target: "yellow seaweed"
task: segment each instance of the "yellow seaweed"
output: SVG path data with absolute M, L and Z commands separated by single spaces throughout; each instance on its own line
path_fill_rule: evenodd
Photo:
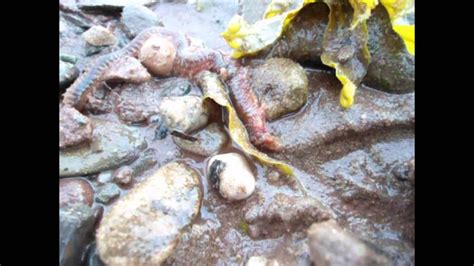
M 414 9 L 414 0 L 380 0 L 382 5 L 385 7 L 389 15 L 392 25 L 393 30 L 402 38 L 409 53 L 413 55 L 415 54 L 415 38 Z
M 232 57 L 237 58 L 253 55 L 276 41 L 291 21 L 305 5 L 312 3 L 322 1 L 330 7 L 330 23 L 325 32 L 326 45 L 323 44 L 323 50 L 327 50 L 320 56 L 323 63 L 336 69 L 336 76 L 343 85 L 340 102 L 343 107 L 348 108 L 353 105 L 356 88 L 362 80 L 361 74 L 366 74 L 355 71 L 356 65 L 367 67 L 370 62 L 370 55 L 367 48 L 367 31 L 366 20 L 370 17 L 371 11 L 379 4 L 378 0 L 273 0 L 267 8 L 262 20 L 250 26 L 241 16 L 233 16 L 226 30 L 221 34 L 226 41 L 233 50 Z M 409 53 L 414 54 L 414 21 L 409 20 L 414 14 L 414 0 L 379 0 L 382 4 L 388 11 L 394 31 L 403 39 Z M 338 62 L 335 52 L 330 50 L 329 44 L 333 41 L 341 40 L 339 33 L 346 34 L 355 34 L 360 42 L 355 55 L 359 55 L 359 58 L 351 59 L 353 64 Z M 347 17 L 341 13 L 341 7 L 348 2 L 354 10 L 351 23 L 347 25 Z
M 285 175 L 293 176 L 293 171 L 289 165 L 274 159 L 259 151 L 251 144 L 245 127 L 239 118 L 226 92 L 224 87 L 217 74 L 206 71 L 204 71 L 198 78 L 199 85 L 203 91 L 204 99 L 210 99 L 226 109 L 228 116 L 228 123 L 229 133 L 233 141 L 235 141 L 242 149 L 245 153 L 253 156 L 263 163 L 270 166 L 274 166 L 281 170 Z

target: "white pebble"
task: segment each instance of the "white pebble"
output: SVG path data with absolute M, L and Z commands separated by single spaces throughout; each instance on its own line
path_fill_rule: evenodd
M 159 113 L 163 116 L 164 122 L 169 129 L 181 131 L 188 133 L 201 128 L 207 124 L 209 117 L 209 110 L 207 106 L 203 101 L 201 97 L 195 96 L 172 96 L 163 98 L 159 106 Z
M 245 159 L 242 155 L 235 153 L 228 153 L 213 156 L 209 161 L 207 169 L 208 176 L 211 181 L 211 183 L 218 187 L 220 194 L 225 198 L 232 201 L 242 200 L 247 198 L 254 192 L 256 184 L 255 181 L 255 177 Z

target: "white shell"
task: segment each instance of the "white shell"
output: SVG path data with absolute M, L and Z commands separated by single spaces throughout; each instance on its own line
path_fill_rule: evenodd
M 210 173 L 210 167 L 215 160 L 218 160 L 226 164 L 219 176 L 219 191 L 223 198 L 233 201 L 242 200 L 247 198 L 254 192 L 256 184 L 255 181 L 255 177 L 250 168 L 247 162 L 243 156 L 237 153 L 229 153 L 213 156 L 209 161 L 207 169 L 208 176 Z

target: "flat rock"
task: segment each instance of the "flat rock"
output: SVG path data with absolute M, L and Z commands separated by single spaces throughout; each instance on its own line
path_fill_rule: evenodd
M 165 165 L 134 188 L 126 195 L 120 198 L 103 218 L 97 232 L 97 245 L 101 259 L 108 265 L 160 265 L 172 252 L 176 244 L 183 228 L 187 226 L 199 212 L 202 195 L 199 176 L 193 169 L 183 163 L 172 162 Z
M 59 234 L 60 238 L 59 248 L 60 254 L 59 261 L 59 265 L 82 265 L 82 258 L 87 245 L 93 240 L 93 232 L 95 220 L 96 219 L 93 209 L 86 205 L 73 206 L 75 207 L 60 208 L 59 212 L 60 220 Z
M 159 26 L 163 26 L 163 24 L 158 17 L 153 11 L 146 7 L 141 5 L 128 5 L 123 8 L 121 19 L 121 21 L 125 26 L 127 34 L 130 38 L 133 38 L 144 29 L 151 27 Z
M 218 152 L 228 142 L 229 138 L 224 128 L 220 126 L 216 123 L 213 123 L 196 133 L 192 135 L 194 137 L 198 139 L 196 141 L 192 141 L 173 136 L 173 140 L 176 145 L 182 149 L 189 152 L 206 157 L 214 154 Z
M 94 136 L 90 145 L 83 145 L 60 151 L 60 176 L 88 175 L 115 168 L 125 163 L 136 159 L 139 152 L 147 147 L 147 143 L 143 137 L 135 131 L 128 127 L 121 124 L 99 119 L 92 119 L 93 123 L 95 127 Z
M 104 12 L 111 13 L 109 12 L 117 13 L 121 12 L 125 6 L 130 5 L 151 5 L 160 1 L 156 0 L 82 0 L 78 2 L 77 6 L 84 11 L 93 12 Z

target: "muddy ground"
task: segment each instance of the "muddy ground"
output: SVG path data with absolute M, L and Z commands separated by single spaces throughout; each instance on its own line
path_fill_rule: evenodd
M 339 104 L 340 84 L 332 71 L 305 68 L 309 81 L 310 96 L 302 110 L 270 123 L 271 131 L 282 139 L 284 148 L 282 152 L 270 156 L 284 161 L 295 167 L 297 177 L 307 191 L 302 191 L 281 180 L 273 181 L 269 178 L 271 170 L 249 158 L 257 181 L 256 190 L 251 197 L 241 202 L 231 203 L 222 198 L 216 190 L 211 187 L 204 173 L 208 158 L 191 154 L 177 147 L 169 134 L 163 139 L 156 138 L 155 126 L 144 123 L 126 124 L 138 132 L 147 142 L 147 149 L 155 149 L 156 163 L 135 177 L 131 183 L 120 187 L 120 195 L 105 205 L 94 200 L 93 206 L 102 207 L 104 215 L 118 198 L 126 195 L 128 191 L 165 164 L 172 161 L 184 161 L 200 173 L 203 192 L 203 198 L 200 212 L 192 224 L 185 228 L 173 253 L 166 261 L 164 265 L 244 265 L 252 256 L 259 255 L 276 260 L 281 265 L 311 265 L 306 229 L 299 228 L 271 236 L 258 235 L 251 236 L 245 217 L 246 211 L 253 206 L 264 208 L 280 193 L 293 197 L 308 196 L 316 199 L 333 212 L 336 220 L 341 227 L 353 233 L 379 253 L 387 256 L 397 265 L 414 265 L 414 185 L 399 173 L 402 166 L 414 158 L 414 93 L 390 94 L 364 86 L 357 91 L 357 104 L 345 111 Z M 266 0 L 252 8 L 248 2 L 228 1 L 200 1 L 202 10 L 198 11 L 194 4 L 175 2 L 154 3 L 149 6 L 167 28 L 184 33 L 201 40 L 209 47 L 230 52 L 220 34 L 233 14 L 240 13 L 250 20 L 264 10 Z M 96 57 L 116 49 L 127 40 L 121 27 L 119 14 L 92 14 L 64 9 L 59 12 L 69 29 L 60 36 L 60 53 L 76 56 L 79 60 L 76 65 L 80 70 Z M 83 30 L 72 22 L 67 16 L 83 17 L 83 23 L 107 26 L 112 29 L 119 40 L 117 44 L 91 56 L 86 56 L 84 41 L 80 34 Z M 155 100 L 159 102 L 163 95 L 151 94 L 145 89 L 135 89 L 141 85 L 124 84 L 113 87 L 114 93 L 137 102 Z M 125 124 L 114 111 L 102 114 L 85 110 L 86 116 Z M 74 176 L 86 180 L 96 193 L 103 186 L 98 179 L 98 174 Z M 232 151 L 243 154 L 235 144 L 230 142 L 219 153 Z M 99 261 L 92 250 L 85 265 L 99 265 Z M 200 95 L 199 87 L 192 85 L 190 94 Z M 73 1 L 63 1 L 64 6 L 74 7 Z M 273 225 L 277 231 L 278 224 L 268 224 L 270 231 Z M 220 115 L 212 119 L 221 124 Z

